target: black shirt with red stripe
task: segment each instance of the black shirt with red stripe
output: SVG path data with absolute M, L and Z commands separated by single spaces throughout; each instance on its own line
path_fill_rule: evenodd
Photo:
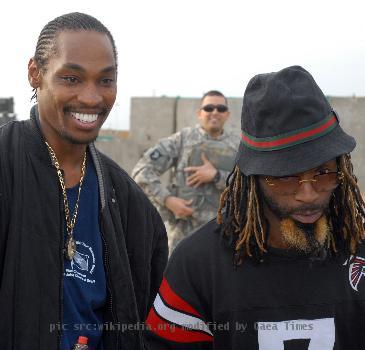
M 165 273 L 165 276 L 146 322 L 148 329 L 146 343 L 147 349 L 153 350 L 174 349 L 201 350 L 205 349 L 260 350 L 332 350 L 365 349 L 365 251 L 362 243 L 356 256 L 350 260 L 344 255 L 315 260 L 295 252 L 271 249 L 260 263 L 247 259 L 237 269 L 233 265 L 233 250 L 221 236 L 219 227 L 213 220 L 181 242 L 172 255 Z

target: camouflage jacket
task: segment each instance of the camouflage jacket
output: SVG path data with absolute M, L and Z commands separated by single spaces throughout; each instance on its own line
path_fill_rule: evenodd
M 239 144 L 239 136 L 224 131 L 218 139 L 214 139 L 198 125 L 186 128 L 166 138 L 160 140 L 157 145 L 149 149 L 139 161 L 133 170 L 132 175 L 136 182 L 141 186 L 152 201 L 158 208 L 164 219 L 169 221 L 173 227 L 173 215 L 164 206 L 165 199 L 171 195 L 186 199 L 193 199 L 194 214 L 189 219 L 192 224 L 189 228 L 195 228 L 215 217 L 218 209 L 220 194 L 225 187 L 225 180 L 233 168 L 235 154 Z M 203 151 L 209 160 L 218 170 L 220 174 L 220 178 L 218 182 L 207 183 L 195 188 L 186 185 L 186 178 L 188 174 L 183 171 L 185 167 L 202 165 L 201 156 Z M 161 183 L 160 176 L 172 167 L 172 184 L 167 187 Z

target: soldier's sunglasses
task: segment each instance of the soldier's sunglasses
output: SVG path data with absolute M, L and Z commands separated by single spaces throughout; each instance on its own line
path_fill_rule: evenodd
M 205 110 L 203 111 L 210 113 L 214 111 L 216 108 L 219 113 L 223 113 L 228 111 L 228 107 L 225 105 L 219 104 L 217 105 L 209 104 L 202 107 L 201 106 L 201 110 Z
M 342 181 L 344 177 L 343 173 L 340 171 L 332 171 L 326 170 L 315 175 L 310 179 L 301 179 L 301 177 L 296 175 L 291 176 L 275 177 L 265 176 L 266 183 L 279 193 L 289 195 L 297 193 L 301 184 L 305 182 L 311 182 L 313 187 L 316 192 L 325 192 L 330 191 L 336 188 Z

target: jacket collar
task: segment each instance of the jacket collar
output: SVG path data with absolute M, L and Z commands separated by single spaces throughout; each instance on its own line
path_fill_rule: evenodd
M 26 129 L 26 140 L 28 148 L 36 158 L 38 158 L 41 162 L 50 167 L 53 167 L 51 159 L 47 148 L 45 144 L 45 140 L 41 131 L 40 123 L 39 119 L 38 106 L 34 105 L 31 109 L 30 114 L 30 119 L 25 122 L 28 127 Z

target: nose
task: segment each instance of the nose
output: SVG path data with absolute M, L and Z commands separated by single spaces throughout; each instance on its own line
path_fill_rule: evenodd
M 220 115 L 220 112 L 219 112 L 217 107 L 215 107 L 213 111 L 212 110 L 211 114 L 217 116 L 215 115 Z
M 87 83 L 89 84 L 85 84 L 79 92 L 78 97 L 78 101 L 84 105 L 87 106 L 94 107 L 99 105 L 103 100 L 102 96 L 99 91 L 97 86 L 96 85 L 92 83 Z
M 311 181 L 306 181 L 301 183 L 298 190 L 295 195 L 295 199 L 304 203 L 312 203 L 318 199 L 319 195 L 317 191 L 315 190 Z

